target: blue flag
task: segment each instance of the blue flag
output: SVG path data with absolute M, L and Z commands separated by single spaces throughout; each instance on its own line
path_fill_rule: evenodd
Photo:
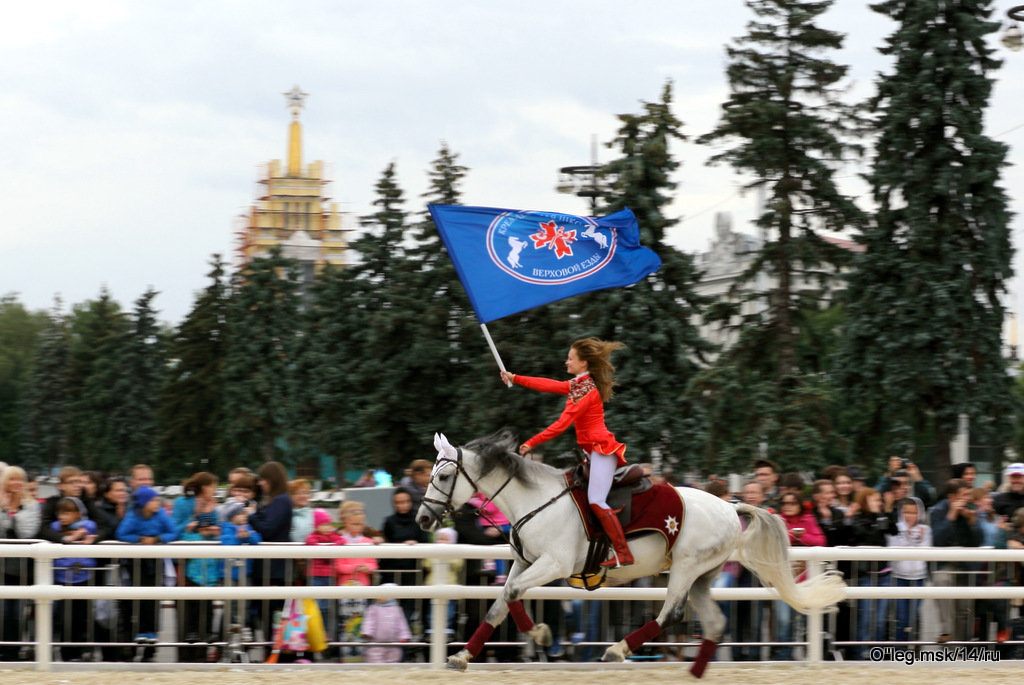
M 429 210 L 452 259 L 478 320 L 481 324 L 538 306 L 586 292 L 631 285 L 657 270 L 662 263 L 655 252 L 640 245 L 637 220 L 631 210 L 625 209 L 602 218 L 585 217 L 561 213 L 450 205 L 430 205 Z

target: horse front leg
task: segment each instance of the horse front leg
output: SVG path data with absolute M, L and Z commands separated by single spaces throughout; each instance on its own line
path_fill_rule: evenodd
M 562 571 L 564 565 L 546 557 L 542 557 L 529 566 L 518 560 L 514 561 L 501 594 L 492 604 L 484 618 L 463 649 L 447 658 L 447 668 L 458 670 L 466 670 L 469 661 L 477 657 L 496 628 L 511 613 L 518 630 L 526 634 L 540 646 L 550 646 L 552 639 L 549 627 L 545 623 L 535 624 L 526 611 L 520 598 L 526 590 L 568 576 L 571 571 Z
M 523 565 L 516 559 L 508 572 L 505 588 L 499 596 L 490 606 L 483 620 L 467 642 L 465 647 L 454 654 L 449 656 L 446 663 L 447 668 L 455 670 L 467 670 L 469 661 L 477 657 L 495 630 L 505 619 L 511 610 L 507 599 L 509 582 L 513 581 L 523 570 Z M 517 615 L 520 610 L 516 610 Z
M 548 647 L 553 643 L 552 633 L 549 626 L 543 622 L 535 624 L 526 611 L 520 598 L 530 588 L 545 585 L 555 580 L 567 577 L 571 572 L 566 560 L 545 555 L 523 570 L 514 579 L 511 575 L 506 582 L 504 596 L 518 630 L 526 634 L 540 647 Z

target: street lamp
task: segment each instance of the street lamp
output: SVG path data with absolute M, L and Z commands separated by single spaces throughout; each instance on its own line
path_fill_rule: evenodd
M 1006 48 L 1015 52 L 1020 50 L 1024 44 L 1024 36 L 1017 25 L 1016 21 L 1024 21 L 1024 5 L 1018 5 L 1007 10 L 1007 14 L 1011 21 L 1003 35 L 1001 41 Z
M 559 178 L 556 188 L 557 192 L 565 194 L 573 194 L 580 197 L 589 199 L 591 214 L 596 214 L 598 197 L 602 196 L 602 190 L 599 185 L 598 180 L 602 167 L 597 163 L 596 136 L 592 136 L 592 161 L 590 165 L 565 166 L 559 169 Z

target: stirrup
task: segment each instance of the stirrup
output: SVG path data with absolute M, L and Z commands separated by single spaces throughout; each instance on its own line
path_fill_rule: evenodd
M 623 564 L 617 552 L 612 547 L 613 558 L 601 562 L 600 566 L 603 568 L 616 569 L 631 565 L 635 562 L 631 560 Z

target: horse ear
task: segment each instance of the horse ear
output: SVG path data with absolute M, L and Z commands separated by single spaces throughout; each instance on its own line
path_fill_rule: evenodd
M 435 439 L 434 444 L 436 449 L 447 457 L 453 459 L 457 457 L 457 452 L 456 448 L 452 446 L 444 434 L 435 434 Z

